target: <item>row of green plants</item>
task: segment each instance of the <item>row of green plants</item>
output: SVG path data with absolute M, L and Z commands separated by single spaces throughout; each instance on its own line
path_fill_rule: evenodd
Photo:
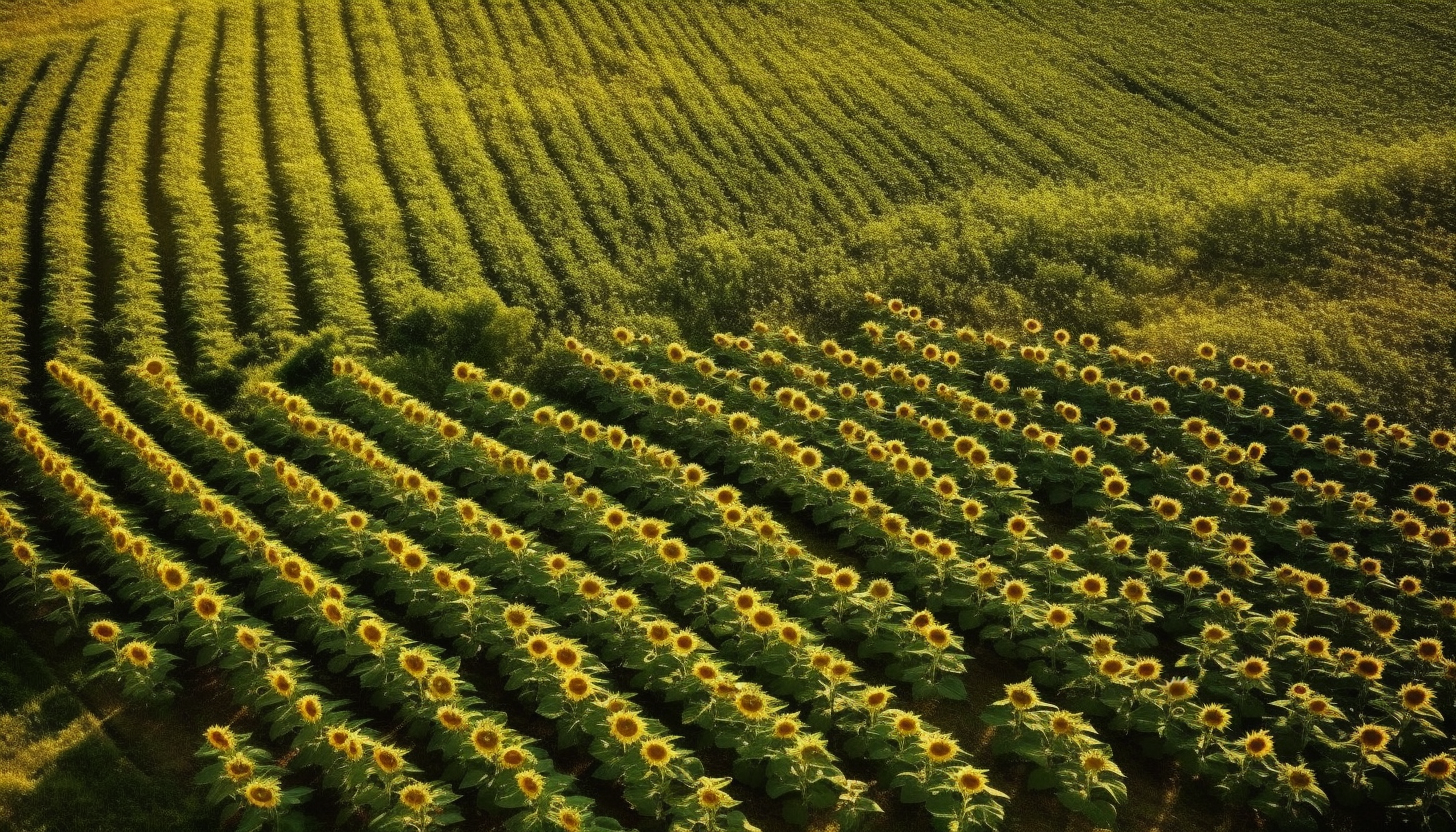
M 520 50 L 512 58 L 515 71 L 536 81 L 538 93 L 527 101 L 544 109 L 547 89 L 576 102 L 583 128 L 599 139 L 602 158 L 619 161 L 614 167 L 632 189 L 638 225 L 655 226 L 651 214 L 660 213 L 671 232 L 666 240 L 686 239 L 712 216 L 727 216 L 739 207 L 728 185 L 718 180 L 715 159 L 669 151 L 671 139 L 680 136 L 685 143 L 698 141 L 689 131 L 685 136 L 670 120 L 670 114 L 634 107 L 620 107 L 608 79 L 598 77 L 591 69 L 620 57 L 615 45 L 607 43 L 607 28 L 600 24 L 600 11 L 593 6 L 562 6 L 521 9 L 530 19 L 498 23 L 502 43 L 509 43 L 506 33 L 539 34 L 541 49 Z M 569 91 L 545 81 L 558 79 L 557 63 L 580 79 Z
M 292 343 L 301 323 L 299 303 L 280 223 L 280 210 L 275 202 L 273 181 L 266 158 L 268 144 L 261 113 L 254 5 L 221 7 L 210 11 L 220 42 L 211 86 L 212 110 L 217 121 L 217 166 L 220 184 L 219 207 L 224 224 L 235 296 L 232 301 L 236 327 L 246 345 L 262 356 L 273 357 L 283 353 Z
M 655 21 L 642 20 L 643 9 L 615 3 L 616 12 L 655 46 L 658 38 L 672 43 L 679 57 L 691 74 L 687 82 L 698 85 L 735 125 L 735 132 L 748 146 L 748 150 L 779 171 L 797 178 L 800 202 L 815 206 L 827 227 L 847 230 L 888 205 L 871 171 L 840 144 L 836 133 L 807 119 L 800 102 L 791 97 L 778 98 L 752 83 L 752 53 L 738 51 L 736 37 L 712 38 L 714 28 L 700 17 L 667 7 L 657 12 Z M 731 73 L 739 83 L 729 86 L 715 84 L 712 79 Z M 814 131 L 813 140 L 804 137 L 800 131 Z
M 40 224 L 42 248 L 36 261 L 44 263 L 39 292 L 44 305 L 38 335 L 45 351 L 82 366 L 96 366 L 91 350 L 97 324 L 92 290 L 91 243 L 87 235 L 93 157 L 103 136 L 103 119 L 121 73 L 131 32 L 121 25 L 100 28 L 83 52 L 83 67 L 71 84 L 51 161 Z
M 0 163 L 0 198 L 8 205 L 33 205 L 44 165 L 49 156 L 51 126 L 67 108 L 66 93 L 71 80 L 83 64 L 84 52 L 79 44 L 71 44 L 68 48 L 58 49 L 45 58 L 42 75 L 23 76 L 26 84 L 33 82 L 28 96 L 7 98 L 16 104 L 7 121 L 10 139 L 6 155 Z M 29 210 L 12 210 L 0 215 L 0 389 L 17 389 L 24 383 L 25 369 L 23 351 L 25 322 L 20 312 L 24 287 L 23 278 L 36 255 L 26 244 L 40 219 Z
M 460 80 L 470 89 L 483 77 L 491 78 L 491 88 L 499 96 L 491 106 L 509 105 L 513 134 L 541 146 L 530 155 L 545 156 L 559 168 L 576 205 L 608 254 L 618 263 L 639 262 L 651 249 L 651 244 L 666 241 L 665 219 L 658 207 L 637 211 L 632 198 L 642 173 L 630 170 L 624 159 L 618 170 L 609 162 L 606 148 L 586 125 L 587 113 L 569 96 L 549 93 L 533 85 L 550 80 L 541 66 L 542 37 L 533 27 L 532 17 L 540 17 L 544 12 L 516 7 L 489 10 L 458 3 L 437 4 L 445 18 L 466 24 L 461 32 L 470 34 L 486 47 L 481 56 L 462 54 L 458 37 L 450 42 Z M 532 46 L 528 49 L 510 48 L 522 38 Z M 530 95 L 521 94 L 523 80 L 532 86 Z M 442 33 L 448 36 L 457 31 L 448 22 Z M 498 33 L 497 26 L 509 31 L 509 41 Z
M 298 267 L 293 279 L 312 314 L 311 328 L 333 327 L 339 329 L 341 340 L 365 351 L 374 347 L 377 335 L 369 307 L 371 300 L 356 266 L 334 193 L 333 179 L 320 150 L 320 139 L 310 100 L 301 33 L 295 7 L 266 8 L 261 5 L 252 7 L 256 22 L 260 86 L 253 87 L 267 130 L 265 152 L 274 173 L 275 192 L 293 233 L 289 250 Z
M 109 256 L 96 260 L 96 302 L 103 311 L 103 324 L 98 333 L 108 352 L 124 362 L 140 360 L 144 355 L 167 353 L 168 325 L 162 300 L 162 277 L 156 234 L 147 211 L 147 173 L 153 113 L 166 68 L 175 49 L 175 18 L 161 17 L 154 24 L 138 27 L 130 44 L 125 71 L 111 97 L 109 122 L 105 125 L 104 158 L 100 179 L 100 232 Z
M 366 111 L 374 115 L 375 135 L 385 164 L 406 208 L 406 216 L 418 216 L 416 230 L 434 251 L 429 256 L 436 288 L 458 290 L 487 281 L 510 300 L 513 289 L 529 289 L 548 298 L 556 296 L 555 281 L 515 215 L 501 215 L 501 191 L 487 192 L 490 183 L 498 182 L 499 173 L 488 168 L 475 129 L 465 129 L 469 118 L 438 98 L 449 90 L 444 79 L 417 78 L 406 72 L 406 61 L 429 59 L 402 48 L 386 8 L 375 3 L 337 4 L 354 56 L 354 66 Z
M 369 288 L 370 310 L 380 321 L 393 322 L 405 312 L 409 295 L 423 284 L 422 268 L 427 275 L 442 267 L 430 256 L 436 247 L 419 243 L 420 268 L 415 264 L 401 206 L 384 171 L 369 120 L 362 107 L 358 85 L 339 23 L 338 9 L 327 4 L 277 3 L 264 7 L 265 25 L 272 31 L 293 27 L 294 33 L 277 35 L 288 39 L 290 56 L 297 49 L 304 63 L 296 65 L 295 83 L 311 78 L 308 100 L 313 108 L 319 146 L 328 169 L 322 171 L 335 191 L 340 218 L 350 235 L 356 265 Z M 308 48 L 292 45 L 301 38 Z
M 606 251 L 603 229 L 588 222 L 588 202 L 571 188 L 559 159 L 548 154 L 538 128 L 526 117 L 524 103 L 509 96 L 510 78 L 500 59 L 486 61 L 477 23 L 486 12 L 470 4 L 411 0 L 390 5 L 405 49 L 406 72 L 427 72 L 434 81 L 427 107 L 455 111 L 453 118 L 476 126 L 480 145 L 471 152 L 485 154 L 482 172 L 456 181 L 457 191 L 465 195 L 486 182 L 492 183 L 491 210 L 473 205 L 465 213 L 476 226 L 476 238 L 494 243 L 508 238 L 506 231 L 528 231 L 550 270 L 551 284 L 502 272 L 496 281 L 508 302 L 543 311 L 545 320 L 571 322 L 575 310 L 610 308 L 625 282 Z
M 203 380 L 225 376 L 242 351 L 232 320 L 232 303 L 224 258 L 222 223 L 207 179 L 206 162 L 207 86 L 188 82 L 210 72 L 217 45 L 217 21 L 203 14 L 187 14 L 177 20 L 176 44 L 163 97 L 160 136 L 161 154 L 157 164 L 157 186 L 165 209 L 153 220 L 172 243 L 172 261 L 164 266 L 174 272 L 177 289 L 164 293 L 164 301 L 182 313 L 173 317 L 169 329 L 179 329 L 172 343 L 180 362 Z

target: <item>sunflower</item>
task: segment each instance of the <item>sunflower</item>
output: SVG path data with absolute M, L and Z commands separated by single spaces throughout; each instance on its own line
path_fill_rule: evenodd
M 224 770 L 232 782 L 239 782 L 250 779 L 253 775 L 255 768 L 253 762 L 245 755 L 239 752 L 224 762 Z
M 232 751 L 235 746 L 235 738 L 233 732 L 225 726 L 214 725 L 205 730 L 205 738 L 209 745 L 215 749 L 223 752 Z
M 651 739 L 644 742 L 639 751 L 644 761 L 654 768 L 661 768 L 667 765 L 675 755 L 673 750 L 667 742 L 659 739 Z
M 1201 725 L 1210 730 L 1223 730 L 1230 723 L 1230 715 L 1227 709 L 1217 704 L 1211 704 L 1203 707 L 1198 714 L 1198 721 Z
M 378 650 L 383 647 L 387 639 L 387 632 L 386 625 L 380 620 L 371 618 L 361 622 L 356 631 L 362 641 L 373 650 Z
M 1400 689 L 1399 694 L 1401 706 L 1407 710 L 1414 711 L 1427 710 L 1431 708 L 1432 692 L 1425 685 L 1418 683 L 1407 683 Z
M 1389 612 L 1376 610 L 1370 613 L 1367 620 L 1372 631 L 1385 640 L 1389 641 L 1400 628 L 1400 622 L 1398 618 Z
M 1134 675 L 1141 681 L 1153 681 L 1160 677 L 1162 670 L 1161 662 L 1155 659 L 1149 658 L 1139 658 L 1134 662 L 1132 670 Z
M 1039 698 L 1031 682 L 1028 680 L 1024 682 L 1005 685 L 1005 691 L 1007 695 L 1007 700 L 1017 711 L 1025 711 L 1035 707 L 1039 704 Z
M 322 717 L 322 706 L 318 696 L 310 695 L 299 699 L 295 706 L 298 713 L 302 719 L 309 723 L 315 723 Z
M 1257 759 L 1267 756 L 1273 752 L 1274 746 L 1273 739 L 1267 731 L 1257 730 L 1246 735 L 1241 741 L 1246 755 L 1251 758 Z
M 896 734 L 902 737 L 908 737 L 917 735 L 920 731 L 920 723 L 918 718 L 912 714 L 900 712 L 893 712 L 894 716 L 892 727 Z
M 1051 626 L 1056 629 L 1063 629 L 1070 625 L 1075 619 L 1075 614 L 1067 608 L 1059 605 L 1052 605 L 1048 609 L 1045 615 L 1045 621 Z
M 624 745 L 632 744 L 642 739 L 644 728 L 642 722 L 635 714 L 627 713 L 617 713 L 608 722 L 610 735 Z
M 752 721 L 756 721 L 769 717 L 768 701 L 761 695 L 752 691 L 745 691 L 738 694 L 735 699 L 735 707 L 744 718 Z
M 502 741 L 501 729 L 492 723 L 487 723 L 474 728 L 471 735 L 471 741 L 478 754 L 484 757 L 492 759 L 500 752 Z
M 1420 764 L 1421 775 L 1431 780 L 1443 781 L 1451 777 L 1456 768 L 1456 761 L 1444 753 L 1426 757 Z
M 729 804 L 730 798 L 720 789 L 710 784 L 706 784 L 699 787 L 696 794 L 697 801 L 700 808 L 713 812 Z
M 1195 695 L 1198 689 L 1196 683 L 1186 678 L 1175 678 L 1170 680 L 1162 686 L 1163 693 L 1172 701 L 1180 701 L 1188 699 Z
M 927 757 L 931 762 L 939 764 L 952 760 L 959 752 L 958 744 L 949 736 L 942 734 L 930 734 L 924 736 L 921 741 L 922 747 Z
M 1099 598 L 1106 596 L 1107 583 L 1105 578 L 1096 574 L 1087 574 L 1074 583 L 1074 589 L 1087 598 Z
M 242 791 L 249 803 L 256 808 L 268 810 L 276 809 L 280 802 L 281 793 L 278 781 L 273 778 L 258 778 L 249 781 Z
M 174 592 L 178 591 L 189 583 L 188 571 L 182 565 L 174 563 L 163 563 L 157 567 L 157 573 L 165 588 Z
M 442 726 L 451 731 L 461 731 L 468 725 L 465 713 L 451 705 L 439 706 L 436 712 L 436 718 Z
M 987 786 L 988 782 L 987 773 L 983 770 L 970 766 L 966 766 L 957 771 L 954 781 L 957 790 L 965 797 L 971 797 L 983 791 Z
M 1284 782 L 1291 791 L 1299 793 L 1316 789 L 1317 787 L 1314 773 L 1302 765 L 1285 764 L 1281 766 Z
M 108 620 L 99 620 L 92 624 L 89 630 L 90 635 L 98 642 L 108 644 L 114 642 L 121 632 L 120 626 Z
M 422 813 L 428 808 L 433 801 L 433 796 L 428 787 L 418 783 L 411 783 L 401 790 L 400 795 L 401 804 L 412 811 Z
M 1389 731 L 1383 726 L 1368 723 L 1361 726 L 1354 731 L 1352 738 L 1365 753 L 1377 753 L 1383 750 L 1389 742 L 1390 736 Z
M 510 746 L 501 751 L 498 759 L 500 764 L 504 768 L 514 770 L 531 761 L 532 757 L 522 748 L 518 746 Z
M 526 771 L 517 774 L 515 778 L 518 790 L 529 801 L 533 802 L 541 797 L 545 790 L 546 783 L 544 778 L 535 771 Z
M 428 669 L 429 657 L 421 651 L 410 649 L 401 652 L 398 657 L 399 666 L 415 679 L 423 679 Z
M 1384 666 L 1384 661 L 1374 656 L 1358 656 L 1354 659 L 1351 669 L 1357 675 L 1367 680 L 1373 681 L 1380 678 L 1383 674 Z
M 1435 638 L 1423 638 L 1416 642 L 1413 651 L 1421 660 L 1432 663 L 1440 663 L 1443 658 L 1443 644 Z
M 1017 580 L 1007 581 L 1002 590 L 1003 596 L 1007 602 L 1014 605 L 1022 603 L 1031 593 L 1031 588 L 1021 581 Z

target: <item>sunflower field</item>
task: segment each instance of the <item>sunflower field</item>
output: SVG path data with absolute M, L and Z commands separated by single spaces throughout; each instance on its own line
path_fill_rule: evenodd
M 0 7 L 0 829 L 463 830 L 642 832 L 1456 829 L 1456 747 L 1444 719 L 1456 709 L 1456 459 L 1455 405 L 1456 141 L 1456 28 L 1441 3 L 1078 3 L 1067 0 L 661 0 L 7 0 Z

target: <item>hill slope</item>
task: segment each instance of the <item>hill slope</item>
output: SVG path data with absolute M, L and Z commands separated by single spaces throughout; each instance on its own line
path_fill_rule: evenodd
M 1413 218 L 1350 216 L 1329 181 L 1349 164 L 1388 158 L 1390 144 L 1426 139 L 1410 159 L 1422 172 L 1450 146 L 1438 137 L 1452 122 L 1453 32 L 1439 4 L 1292 4 L 863 3 L 480 4 L 462 1 L 182 3 L 122 5 L 110 21 L 99 3 L 9 3 L 2 23 L 12 32 L 0 98 L 5 193 L 32 210 L 8 220 L 5 257 L 8 307 L 51 320 L 25 333 L 35 356 L 67 349 L 108 358 L 139 333 L 206 377 L 281 354 L 296 334 L 336 325 L 357 345 L 408 346 L 412 310 L 443 311 L 424 289 L 473 292 L 477 319 L 497 312 L 491 290 L 552 326 L 577 327 L 622 312 L 659 311 L 681 323 L 746 325 L 749 310 L 770 308 L 792 319 L 831 318 L 845 307 L 843 284 L 916 294 L 952 312 L 982 307 L 1041 313 L 1151 345 L 1188 347 L 1145 319 L 1149 301 L 1195 284 L 1279 283 L 1319 273 L 1371 247 L 1348 226 L 1368 222 L 1394 258 L 1445 265 L 1446 238 L 1417 245 L 1387 227 Z M 1251 343 L 1306 371 L 1341 349 L 1287 336 Z M 1388 394 L 1356 368 L 1323 366 L 1321 381 L 1352 393 Z M 1337 292 L 1338 312 L 1377 331 L 1390 316 Z M 1428 275 L 1366 263 L 1361 269 L 1394 271 L 1411 292 L 1432 285 Z M 1435 292 L 1427 305 L 1446 311 L 1449 293 Z M 1101 226 L 1092 234 L 1078 222 L 1091 211 Z M 1448 210 L 1423 230 L 1448 229 Z

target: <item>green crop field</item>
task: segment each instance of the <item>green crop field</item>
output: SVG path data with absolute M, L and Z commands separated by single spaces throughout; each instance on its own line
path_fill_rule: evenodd
M 1456 707 L 1456 664 L 1443 651 L 1456 626 L 1456 328 L 1456 19 L 1444 2 L 1076 2 L 1064 0 L 0 0 L 0 498 L 0 830 L 268 829 L 750 832 L 1456 828 L 1456 748 L 1442 716 Z

